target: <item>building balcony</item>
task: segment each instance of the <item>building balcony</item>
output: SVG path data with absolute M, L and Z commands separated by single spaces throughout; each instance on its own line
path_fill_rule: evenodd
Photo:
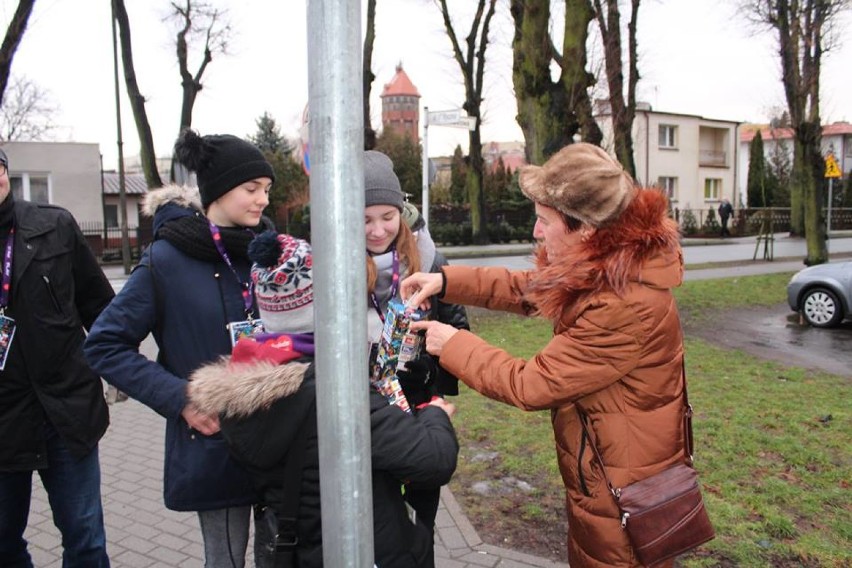
M 701 149 L 699 152 L 699 166 L 714 167 L 728 167 L 727 158 L 727 152 L 723 151 Z

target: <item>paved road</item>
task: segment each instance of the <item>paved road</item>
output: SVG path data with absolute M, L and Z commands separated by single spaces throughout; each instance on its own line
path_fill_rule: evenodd
M 806 255 L 806 244 L 803 239 L 793 238 L 783 234 L 777 234 L 774 241 L 772 261 L 764 260 L 763 244 L 757 251 L 757 261 L 745 267 L 723 267 L 704 272 L 697 270 L 691 275 L 687 272 L 687 279 L 708 278 L 753 274 L 794 271 L 804 268 L 803 260 Z M 683 245 L 684 261 L 687 267 L 706 264 L 752 262 L 757 248 L 755 236 L 723 240 L 685 239 Z M 533 267 L 530 254 L 531 245 L 504 245 L 500 247 L 486 247 L 481 256 L 476 256 L 476 247 L 448 247 L 443 250 L 453 264 L 463 264 L 477 266 L 504 266 L 511 269 L 521 269 Z M 852 236 L 843 236 L 829 240 L 829 258 L 842 258 L 852 255 Z M 488 249 L 502 251 L 500 256 L 485 255 Z

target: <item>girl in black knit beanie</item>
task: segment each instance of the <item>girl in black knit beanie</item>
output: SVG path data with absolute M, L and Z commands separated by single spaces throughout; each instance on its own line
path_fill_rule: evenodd
M 262 225 L 261 221 L 274 175 L 271 165 L 254 145 L 231 135 L 200 136 L 189 129 L 182 133 L 175 146 L 175 158 L 195 173 L 199 187 L 169 186 L 148 192 L 145 199 L 144 212 L 154 217 L 154 239 L 120 293 L 93 325 L 84 350 L 91 366 L 109 383 L 163 415 L 167 419 L 164 472 L 165 506 L 176 511 L 197 511 L 204 544 L 206 568 L 242 568 L 245 563 L 252 506 L 257 499 L 249 474 L 231 458 L 221 435 L 218 416 L 202 413 L 187 399 L 188 376 L 200 366 L 230 353 L 234 342 L 240 335 L 261 331 L 251 283 L 248 245 Z M 139 354 L 139 344 L 152 332 L 160 352 L 155 362 Z

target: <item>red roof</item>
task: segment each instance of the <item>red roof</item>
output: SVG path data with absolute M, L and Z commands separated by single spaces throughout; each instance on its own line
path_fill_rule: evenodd
M 420 97 L 419 92 L 403 69 L 401 62 L 396 68 L 396 73 L 389 83 L 385 84 L 381 97 L 396 95 Z
M 745 125 L 742 129 L 740 138 L 742 142 L 751 142 L 759 129 L 763 140 L 780 139 L 792 139 L 794 135 L 793 128 L 772 128 L 768 125 Z M 845 122 L 836 122 L 822 127 L 822 136 L 852 135 L 852 124 Z

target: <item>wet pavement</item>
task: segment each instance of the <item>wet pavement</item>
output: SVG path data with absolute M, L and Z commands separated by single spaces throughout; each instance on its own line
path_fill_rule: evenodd
M 812 327 L 800 321 L 800 316 L 783 303 L 769 308 L 754 308 L 726 311 L 714 316 L 709 324 L 702 323 L 702 329 L 687 330 L 690 334 L 697 335 L 714 344 L 731 349 L 738 349 L 758 357 L 775 361 L 781 364 L 818 370 L 852 379 L 852 321 L 847 320 L 838 327 L 829 329 Z

